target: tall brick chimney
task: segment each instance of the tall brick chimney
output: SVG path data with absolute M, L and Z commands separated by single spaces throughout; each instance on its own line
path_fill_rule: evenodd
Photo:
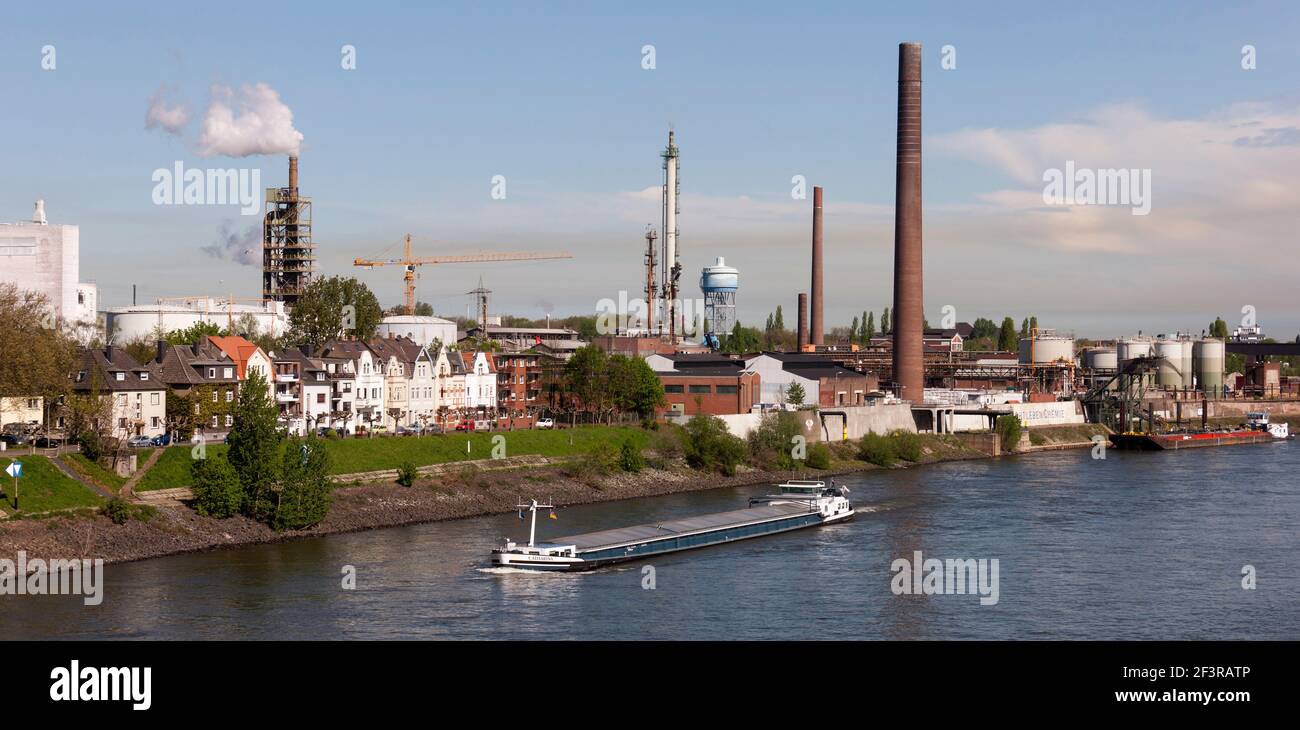
M 798 294 L 797 317 L 797 342 L 798 348 L 801 352 L 804 345 L 808 344 L 808 332 L 809 328 L 808 315 L 808 295 L 802 292 Z
M 894 277 L 894 303 L 891 323 L 893 330 L 893 380 L 899 387 L 899 397 L 919 403 L 924 399 L 922 229 L 921 49 L 920 43 L 902 43 L 899 47 L 898 105 L 897 116 L 895 244 Z
M 823 188 L 815 185 L 813 192 L 812 264 L 811 289 L 810 343 L 816 345 L 824 345 L 823 270 Z

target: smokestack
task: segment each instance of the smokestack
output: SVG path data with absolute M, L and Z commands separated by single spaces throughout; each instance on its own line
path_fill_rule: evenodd
M 802 351 L 804 346 L 808 344 L 808 330 L 809 326 L 808 317 L 808 295 L 805 293 L 798 293 L 797 322 L 797 343 L 799 351 Z
M 823 188 L 815 185 L 813 192 L 812 264 L 811 281 L 811 291 L 810 344 L 824 345 L 823 294 L 823 226 L 822 222 L 823 204 Z
M 289 168 L 288 187 L 296 193 L 298 186 L 298 156 L 289 156 Z
M 899 47 L 898 107 L 897 116 L 894 302 L 891 324 L 893 329 L 893 380 L 899 387 L 898 397 L 920 403 L 924 399 L 923 345 L 922 203 L 921 76 L 921 43 L 902 43 Z
M 47 223 L 43 199 L 35 200 L 35 208 L 32 222 L 43 225 Z

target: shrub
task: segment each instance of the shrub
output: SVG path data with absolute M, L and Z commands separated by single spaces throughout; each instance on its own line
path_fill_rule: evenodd
M 209 458 L 192 460 L 190 467 L 192 478 L 195 511 L 201 515 L 225 519 L 239 512 L 243 497 L 243 491 L 237 474 L 226 458 L 218 453 Z
M 623 471 L 635 473 L 641 471 L 645 465 L 645 461 L 640 451 L 631 440 L 626 440 L 620 445 L 619 462 L 619 466 Z
M 831 451 L 828 445 L 821 442 L 812 445 L 808 451 L 806 461 L 807 466 L 814 469 L 822 470 L 829 469 L 831 465 Z
M 339 432 L 335 429 L 331 428 L 327 428 L 323 433 L 324 438 L 332 440 L 337 440 L 341 438 Z
M 90 430 L 86 430 L 78 437 L 78 441 L 82 455 L 91 462 L 98 462 L 103 454 L 103 443 L 101 437 L 96 431 Z
M 667 468 L 675 460 L 683 457 L 683 448 L 682 444 L 683 428 L 675 424 L 664 424 L 661 428 L 652 434 L 649 440 L 648 449 L 654 456 L 650 462 L 657 468 Z
M 859 448 L 858 458 L 878 466 L 891 466 L 897 459 L 894 441 L 883 435 L 868 432 L 861 440 Z
M 102 507 L 102 513 L 108 517 L 115 525 L 124 525 L 130 518 L 131 510 L 128 502 L 120 497 L 113 497 Z
M 407 487 L 412 487 L 418 476 L 418 470 L 415 464 L 407 460 L 398 467 L 397 483 L 402 486 Z
M 1022 426 L 1020 419 L 1014 413 L 997 417 L 995 424 L 995 432 L 1000 436 L 1001 448 L 1005 451 L 1014 451 L 1017 447 L 1021 436 Z
M 698 414 L 689 420 L 685 428 L 685 435 L 683 449 L 687 463 L 694 468 L 709 471 L 718 471 L 725 475 L 730 476 L 736 474 L 736 469 L 747 450 L 745 442 L 729 433 L 724 420 L 705 414 Z
M 758 428 L 750 432 L 747 441 L 751 456 L 755 464 L 766 469 L 794 469 L 797 465 L 792 453 L 794 437 L 801 434 L 798 415 L 790 412 L 780 412 L 763 418 Z
M 923 457 L 923 438 L 918 434 L 901 430 L 896 430 L 889 435 L 894 445 L 894 452 L 898 457 L 911 462 L 917 462 Z

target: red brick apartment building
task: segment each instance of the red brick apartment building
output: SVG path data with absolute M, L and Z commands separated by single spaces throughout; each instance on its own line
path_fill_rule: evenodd
M 534 352 L 516 352 L 510 353 L 498 352 L 492 354 L 497 367 L 497 404 L 500 416 L 512 422 L 515 427 L 527 427 L 535 419 L 538 410 L 549 405 L 544 397 L 543 376 L 546 369 L 556 367 L 563 362 L 552 355 Z
M 711 415 L 721 415 L 747 413 L 760 402 L 761 385 L 758 373 L 738 370 L 734 368 L 719 368 L 715 369 L 697 369 L 687 372 L 657 372 L 664 387 L 667 405 L 664 412 L 688 415 L 703 413 Z

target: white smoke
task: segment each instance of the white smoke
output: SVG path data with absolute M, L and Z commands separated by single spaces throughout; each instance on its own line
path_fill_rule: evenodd
M 241 232 L 234 231 L 229 221 L 224 221 L 221 226 L 218 240 L 200 248 L 204 253 L 217 259 L 233 261 L 239 264 L 249 266 L 259 266 L 262 262 L 262 228 L 257 223 Z
M 160 128 L 173 135 L 179 135 L 191 118 L 191 114 L 188 108 L 183 102 L 173 105 L 169 105 L 166 98 L 170 93 L 165 83 L 150 97 L 145 124 L 146 129 Z
M 256 154 L 279 154 L 298 155 L 304 135 L 293 127 L 293 111 L 282 102 L 278 93 L 266 84 L 260 82 L 253 85 L 242 85 L 237 93 L 228 87 L 212 86 L 212 99 L 205 113 L 201 136 L 198 142 L 199 155 L 218 156 L 243 157 Z

